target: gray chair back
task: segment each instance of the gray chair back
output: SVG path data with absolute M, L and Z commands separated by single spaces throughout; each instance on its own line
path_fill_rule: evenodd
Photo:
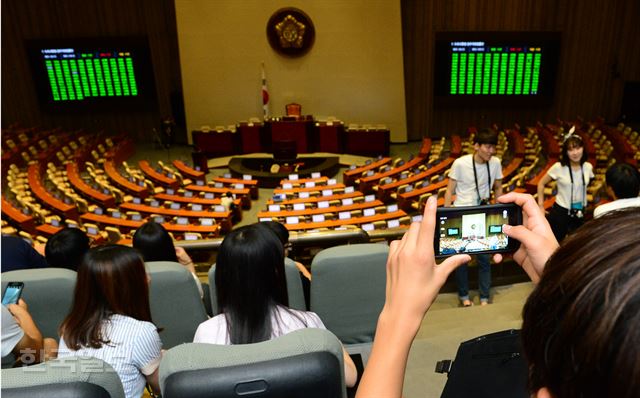
M 311 267 L 312 278 L 310 288 L 310 311 L 317 313 L 327 328 L 335 334 L 345 345 L 372 342 L 374 337 L 378 318 L 385 301 L 386 277 L 386 263 L 389 251 L 388 246 L 380 244 L 356 244 L 332 247 L 321 251 L 314 257 Z
M 327 330 L 308 328 L 289 333 L 272 340 L 254 344 L 232 345 L 218 345 L 198 343 L 191 343 L 175 347 L 164 354 L 160 367 L 160 384 L 164 398 L 185 397 L 195 398 L 214 397 L 259 397 L 263 398 L 276 397 L 304 398 L 345 397 L 344 370 L 342 347 L 337 338 Z
M 77 272 L 61 268 L 43 268 L 39 269 L 17 270 L 2 273 L 2 291 L 3 293 L 8 283 L 13 281 L 24 282 L 22 297 L 27 304 L 29 312 L 44 337 L 58 338 L 58 328 L 71 309 L 77 276 Z
M 38 365 L 8 369 L 2 369 L 1 374 L 2 382 L 1 393 L 3 397 L 16 398 L 125 398 L 124 390 L 118 375 L 110 365 L 100 359 L 87 357 L 69 357 L 49 361 Z
M 163 348 L 167 349 L 182 343 L 192 342 L 197 326 L 208 318 L 196 284 L 191 273 L 178 263 L 172 262 L 159 261 L 157 262 L 146 262 L 146 267 L 151 279 L 150 284 L 150 300 L 152 320 L 157 327 L 163 329 L 160 333 L 160 337 L 163 343 Z
M 289 304 L 289 308 L 305 311 L 307 310 L 304 295 L 301 277 L 300 273 L 293 260 L 285 257 L 285 274 Z M 215 283 L 215 270 L 216 264 L 214 263 L 211 267 L 208 274 L 210 294 L 211 304 L 213 315 L 219 314 Z

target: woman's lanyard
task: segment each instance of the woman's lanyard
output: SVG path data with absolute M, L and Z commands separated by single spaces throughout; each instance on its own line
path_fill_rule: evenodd
M 573 173 L 570 163 L 568 167 L 571 181 L 571 193 L 570 198 L 571 196 L 569 207 L 569 211 L 573 208 L 574 190 L 574 184 Z M 583 168 L 583 164 L 581 162 L 580 169 L 580 173 L 582 178 L 583 188 L 584 188 L 583 193 L 583 197 L 581 201 L 581 202 L 584 208 L 584 203 L 586 190 L 586 186 L 584 178 Z
M 475 160 L 472 154 L 472 161 L 476 191 L 478 195 L 478 199 L 480 203 L 481 203 L 483 199 L 482 198 L 480 194 L 478 183 L 476 167 L 475 166 Z M 486 199 L 489 200 L 491 196 L 491 179 L 489 166 L 489 162 L 485 163 L 487 169 L 488 181 L 489 193 L 489 197 Z

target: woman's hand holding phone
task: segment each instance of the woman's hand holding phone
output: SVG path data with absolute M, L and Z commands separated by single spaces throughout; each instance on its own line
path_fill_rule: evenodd
M 504 225 L 503 232 L 508 236 L 514 238 L 521 242 L 521 246 L 513 255 L 514 260 L 522 266 L 534 283 L 538 283 L 543 271 L 547 260 L 559 246 L 559 245 L 545 217 L 544 211 L 539 208 L 537 203 L 531 195 L 513 192 L 498 197 L 498 202 L 503 203 L 515 203 L 522 207 L 524 216 L 523 225 L 517 226 L 512 226 Z M 497 254 L 494 258 L 498 263 L 502 257 Z

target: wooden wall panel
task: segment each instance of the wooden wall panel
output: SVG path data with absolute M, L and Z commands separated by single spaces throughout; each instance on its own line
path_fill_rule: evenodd
M 537 120 L 552 121 L 557 118 L 572 119 L 579 115 L 589 119 L 602 116 L 613 123 L 619 117 L 624 81 L 640 81 L 640 3 L 636 0 L 613 0 L 606 3 L 592 0 L 402 0 L 403 36 L 408 136 L 411 141 L 426 136 L 437 136 L 463 132 L 470 125 L 484 126 L 493 123 L 509 126 L 516 122 L 523 124 L 533 123 Z M 480 102 L 472 107 L 457 109 L 434 109 L 433 96 L 434 32 L 450 31 L 557 31 L 562 32 L 563 40 L 559 64 L 555 100 L 553 105 L 542 108 L 516 109 L 503 109 L 485 106 Z
M 174 5 L 172 0 L 2 0 L 2 119 L 3 127 L 15 122 L 28 126 L 60 126 L 68 128 L 84 127 L 90 130 L 112 132 L 126 132 L 141 140 L 151 139 L 152 128 L 160 126 L 160 118 L 171 114 L 170 94 L 181 93 L 181 82 Z M 157 103 L 154 109 L 134 113 L 106 111 L 87 114 L 57 114 L 41 112 L 38 102 L 24 45 L 26 39 L 47 38 L 109 37 L 110 36 L 148 36 L 157 92 Z

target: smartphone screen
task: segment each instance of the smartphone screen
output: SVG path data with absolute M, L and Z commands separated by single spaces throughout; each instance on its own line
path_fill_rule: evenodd
M 516 204 L 497 204 L 493 205 L 444 208 L 438 208 L 436 218 L 437 222 L 434 237 L 434 252 L 437 258 L 458 254 L 474 254 L 509 252 L 516 251 L 520 244 L 517 240 L 507 237 L 502 231 L 502 225 L 506 224 L 513 225 L 522 225 L 522 209 Z
M 24 285 L 22 282 L 9 282 L 4 292 L 2 299 L 2 304 L 4 305 L 13 304 L 17 304 L 21 296 Z

